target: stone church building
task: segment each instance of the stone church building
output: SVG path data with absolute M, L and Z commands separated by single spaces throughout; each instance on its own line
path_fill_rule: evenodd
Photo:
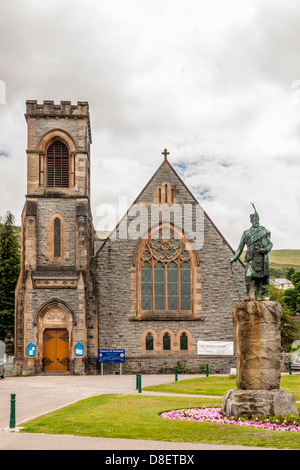
M 41 373 L 95 374 L 100 372 L 99 350 L 126 350 L 122 373 L 159 373 L 174 367 L 180 360 L 190 371 L 199 372 L 201 365 L 209 364 L 211 372 L 229 372 L 229 368 L 236 366 L 233 340 L 232 310 L 238 299 L 228 260 L 234 254 L 232 249 L 209 217 L 203 210 L 169 162 L 167 150 L 163 151 L 162 162 L 124 217 L 106 239 L 99 240 L 94 229 L 90 201 L 90 149 L 92 141 L 88 102 L 78 102 L 75 106 L 66 100 L 57 105 L 52 101 L 26 101 L 27 139 L 27 194 L 22 214 L 21 241 L 21 271 L 16 290 L 14 373 L 27 375 Z M 235 265 L 235 273 L 240 292 L 244 293 L 244 266 L 238 261 Z M 104 373 L 119 372 L 119 363 L 106 363 Z

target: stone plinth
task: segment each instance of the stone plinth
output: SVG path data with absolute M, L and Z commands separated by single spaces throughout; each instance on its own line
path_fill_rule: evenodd
M 272 416 L 294 414 L 299 414 L 296 405 L 296 401 L 293 395 L 283 390 L 228 390 L 223 398 L 222 407 L 222 414 L 226 416 L 232 416 L 239 417 L 243 415 L 265 415 Z
M 239 417 L 244 414 L 249 415 L 267 415 L 271 416 L 293 414 L 298 414 L 295 397 L 280 389 L 280 359 L 281 337 L 280 327 L 282 310 L 279 303 L 272 301 L 245 301 L 237 304 L 233 311 L 233 318 L 237 363 L 237 384 L 238 390 L 230 390 L 224 395 L 222 405 L 222 415 Z
M 245 301 L 237 304 L 233 311 L 233 320 L 235 335 L 235 341 L 237 361 L 237 385 L 238 389 L 247 390 L 270 390 L 279 389 L 280 385 L 280 351 L 281 343 L 280 322 L 282 310 L 279 303 L 272 301 Z

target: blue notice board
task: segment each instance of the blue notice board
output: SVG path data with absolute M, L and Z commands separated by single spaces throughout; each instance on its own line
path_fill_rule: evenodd
M 125 361 L 125 349 L 99 349 L 98 352 L 98 362 L 101 363 L 124 363 Z
M 83 356 L 83 346 L 79 341 L 75 346 L 75 356 Z
M 29 343 L 27 346 L 27 356 L 35 356 L 36 348 L 34 344 L 33 343 Z

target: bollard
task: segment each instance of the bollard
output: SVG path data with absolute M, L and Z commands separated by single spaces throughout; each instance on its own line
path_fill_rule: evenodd
M 139 375 L 137 372 L 136 374 L 136 390 L 138 390 L 139 379 Z
M 179 367 L 175 366 L 175 381 L 178 381 L 178 368 Z
M 138 388 L 138 393 L 142 393 L 141 386 L 141 374 L 137 374 L 139 375 Z
M 291 362 L 289 362 L 289 375 L 292 375 L 291 364 Z
M 15 428 L 15 410 L 16 394 L 12 393 L 11 392 L 10 410 L 10 423 L 9 427 L 11 428 Z
M 208 366 L 210 365 L 206 364 L 206 377 L 210 376 L 209 375 L 209 367 Z

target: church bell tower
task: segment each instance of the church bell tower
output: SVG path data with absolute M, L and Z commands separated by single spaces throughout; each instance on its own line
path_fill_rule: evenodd
M 15 373 L 30 374 L 42 372 L 47 373 L 70 373 L 79 374 L 88 372 L 89 365 L 97 356 L 97 335 L 92 332 L 97 331 L 95 310 L 91 304 L 93 298 L 91 274 L 91 259 L 93 255 L 93 228 L 90 204 L 90 155 L 91 133 L 88 102 L 77 102 L 76 106 L 67 101 L 62 101 L 57 105 L 52 101 L 45 101 L 41 104 L 31 100 L 26 102 L 27 142 L 27 194 L 22 216 L 22 227 L 21 232 L 22 254 L 21 272 L 16 291 L 15 350 Z

